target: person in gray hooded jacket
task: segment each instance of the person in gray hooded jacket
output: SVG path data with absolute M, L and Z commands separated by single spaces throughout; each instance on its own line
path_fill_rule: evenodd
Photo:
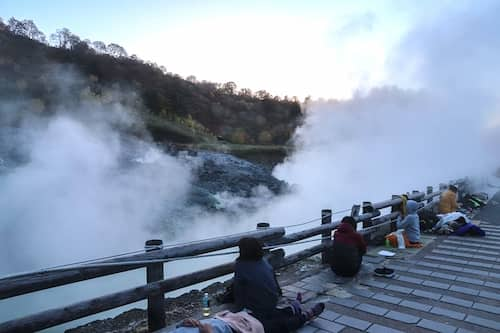
M 404 229 L 408 239 L 412 244 L 420 243 L 420 224 L 419 217 L 417 212 L 419 205 L 416 201 L 412 200 L 408 200 L 406 206 L 407 213 L 406 217 L 402 220 L 397 220 L 397 229 Z

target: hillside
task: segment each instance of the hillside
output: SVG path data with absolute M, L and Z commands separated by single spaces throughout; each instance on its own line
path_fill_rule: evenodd
M 18 21 L 12 18 L 7 24 L 0 22 L 0 97 L 1 101 L 23 100 L 24 108 L 43 114 L 51 114 L 62 106 L 70 108 L 82 101 L 95 100 L 105 103 L 119 102 L 138 112 L 155 140 L 188 144 L 221 141 L 235 144 L 258 145 L 283 145 L 288 142 L 294 130 L 301 123 L 302 115 L 298 101 L 273 97 L 263 90 L 254 94 L 248 89 L 238 90 L 233 82 L 218 84 L 204 81 L 200 83 L 192 77 L 187 80 L 166 71 L 164 67 L 129 56 L 120 45 L 82 40 L 67 29 L 60 30 L 50 38 L 58 43 L 47 44 L 45 36 L 36 27 L 32 21 Z

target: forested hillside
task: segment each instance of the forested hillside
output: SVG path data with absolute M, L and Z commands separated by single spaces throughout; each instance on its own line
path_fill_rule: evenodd
M 83 40 L 66 29 L 59 30 L 48 38 L 29 20 L 20 21 L 12 18 L 7 22 L 0 21 L 0 96 L 1 100 L 21 98 L 27 103 L 25 107 L 42 114 L 55 112 L 55 108 L 61 106 L 62 90 L 68 97 L 64 104 L 68 106 L 78 102 L 74 96 L 81 100 L 97 99 L 105 103 L 111 103 L 118 99 L 138 111 L 156 140 L 184 142 L 200 142 L 217 137 L 229 142 L 241 144 L 285 144 L 302 119 L 300 105 L 297 99 L 274 97 L 262 90 L 254 93 L 247 89 L 237 89 L 235 82 L 220 84 L 205 81 L 199 82 L 193 76 L 184 79 L 177 75 L 167 72 L 166 68 L 140 59 L 134 55 L 129 56 L 122 46 L 95 41 Z M 69 80 L 70 74 L 78 78 Z

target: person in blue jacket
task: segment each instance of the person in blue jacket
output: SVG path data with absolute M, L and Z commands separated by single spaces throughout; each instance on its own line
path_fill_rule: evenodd
M 397 229 L 404 229 L 407 237 L 411 245 L 412 244 L 420 244 L 420 221 L 418 216 L 417 211 L 419 207 L 419 203 L 413 200 L 408 200 L 406 204 L 406 208 L 407 214 L 403 220 L 399 219 L 397 222 Z
M 303 310 L 299 302 L 295 300 L 287 308 L 277 308 L 278 301 L 281 294 L 281 290 L 275 276 L 275 273 L 273 268 L 264 257 L 264 253 L 262 245 L 258 239 L 251 237 L 241 238 L 238 244 L 240 255 L 237 259 L 235 264 L 234 285 L 233 289 L 234 293 L 234 299 L 237 306 L 238 310 L 247 310 L 263 324 L 266 333 L 285 333 L 292 332 L 303 326 L 306 322 L 318 316 L 324 309 L 324 303 L 318 303 L 308 310 Z

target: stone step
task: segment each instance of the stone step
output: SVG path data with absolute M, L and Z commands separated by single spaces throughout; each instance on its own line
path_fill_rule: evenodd
M 444 249 L 456 251 L 464 251 L 468 253 L 474 253 L 485 254 L 489 255 L 496 256 L 500 255 L 500 250 L 496 251 L 490 250 L 485 250 L 478 248 L 466 246 L 462 245 L 464 244 L 457 245 L 459 244 L 449 244 L 445 243 L 443 244 L 439 244 L 436 248 L 440 249 Z
M 451 239 L 446 239 L 442 241 L 444 242 L 442 243 L 449 244 L 454 244 L 466 247 L 475 247 L 489 249 L 496 250 L 500 251 L 500 246 L 486 244 L 478 243 L 474 243 L 463 241 L 459 241 Z
M 441 269 L 450 270 L 454 271 L 467 273 L 480 276 L 481 278 L 490 277 L 498 279 L 500 278 L 500 274 L 495 272 L 490 272 L 485 270 L 473 269 L 467 267 L 469 261 L 460 260 L 446 257 L 442 256 L 428 255 L 424 257 L 427 260 L 431 260 L 441 262 L 446 262 L 447 264 L 443 265 L 443 264 L 437 266 Z M 459 264 L 461 266 L 451 265 L 447 263 Z M 475 265 L 470 265 L 473 266 Z M 484 267 L 487 268 L 489 267 Z
M 467 238 L 466 238 L 468 243 L 484 244 L 496 246 L 499 244 L 498 240 L 491 239 L 485 238 L 487 237 L 475 238 L 469 237 Z M 462 240 L 463 242 L 464 237 L 449 235 L 451 236 L 446 236 L 451 240 L 455 240 L 459 241 Z
M 435 253 L 441 255 L 445 255 L 454 257 L 467 258 L 472 258 L 490 262 L 500 263 L 500 258 L 489 255 L 482 254 L 478 254 L 466 253 L 458 251 L 453 251 L 442 249 L 434 249 L 430 252 Z

